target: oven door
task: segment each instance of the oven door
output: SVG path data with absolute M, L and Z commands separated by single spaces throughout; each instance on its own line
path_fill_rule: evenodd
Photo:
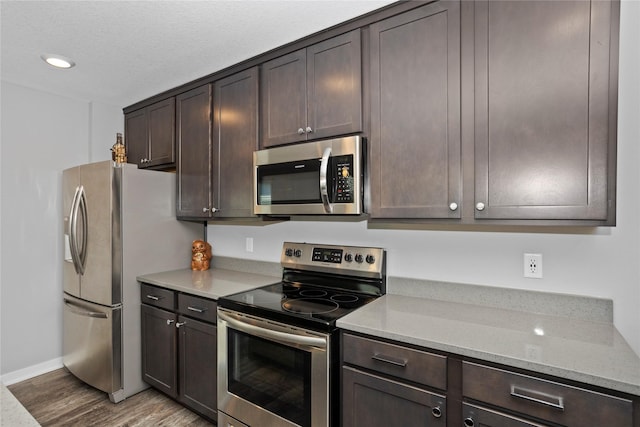
M 274 427 L 327 427 L 329 423 L 329 380 L 330 342 L 329 335 L 297 328 L 218 307 L 218 410 L 251 427 L 269 426 Z

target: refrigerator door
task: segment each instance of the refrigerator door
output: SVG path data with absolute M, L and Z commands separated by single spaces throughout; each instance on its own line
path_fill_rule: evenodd
M 122 322 L 121 307 L 109 308 L 87 302 L 65 294 L 64 298 L 63 331 L 63 363 L 75 376 L 96 388 L 109 393 L 112 401 L 117 400 L 112 394 L 121 389 L 121 329 Z
M 86 235 L 82 243 L 86 243 L 86 252 L 80 251 L 80 257 L 85 257 L 79 297 L 84 300 L 107 306 L 112 306 L 122 303 L 121 271 L 122 255 L 121 251 L 120 202 L 121 170 L 113 167 L 110 161 L 81 165 L 80 170 L 81 192 L 79 204 L 82 208 L 83 199 L 86 204 L 85 217 L 79 220 L 85 221 Z M 81 208 L 79 217 L 83 217 Z
M 75 213 L 76 203 L 80 187 L 80 167 L 74 167 L 63 172 L 62 185 L 62 195 L 64 226 L 64 251 L 63 274 L 63 284 L 64 292 L 77 297 L 80 297 L 80 277 L 77 264 L 78 260 L 72 251 L 71 244 L 73 238 L 74 238 L 71 221 Z

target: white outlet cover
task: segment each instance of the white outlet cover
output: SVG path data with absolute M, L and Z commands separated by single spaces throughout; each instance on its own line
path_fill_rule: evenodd
M 523 261 L 524 261 L 523 268 L 524 273 L 524 277 L 529 278 L 536 278 L 540 279 L 543 277 L 542 262 L 542 254 L 530 253 L 525 253 Z

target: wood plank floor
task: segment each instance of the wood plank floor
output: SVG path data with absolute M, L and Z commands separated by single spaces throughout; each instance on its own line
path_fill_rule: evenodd
M 109 401 L 107 394 L 86 385 L 64 369 L 59 369 L 7 387 L 18 400 L 42 426 L 94 426 L 107 427 L 118 426 L 135 427 L 158 426 L 179 426 L 200 427 L 215 425 L 154 389 L 148 389 L 126 399 L 116 405 Z

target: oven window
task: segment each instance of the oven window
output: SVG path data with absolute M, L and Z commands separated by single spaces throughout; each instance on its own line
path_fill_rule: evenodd
M 319 182 L 319 170 L 320 162 L 316 159 L 298 162 L 267 165 L 258 167 L 258 205 L 265 205 L 290 204 L 313 203 L 320 203 L 321 201 Z
M 228 388 L 230 392 L 267 410 L 304 427 L 309 427 L 311 422 L 311 353 L 240 332 L 232 329 L 228 329 Z

